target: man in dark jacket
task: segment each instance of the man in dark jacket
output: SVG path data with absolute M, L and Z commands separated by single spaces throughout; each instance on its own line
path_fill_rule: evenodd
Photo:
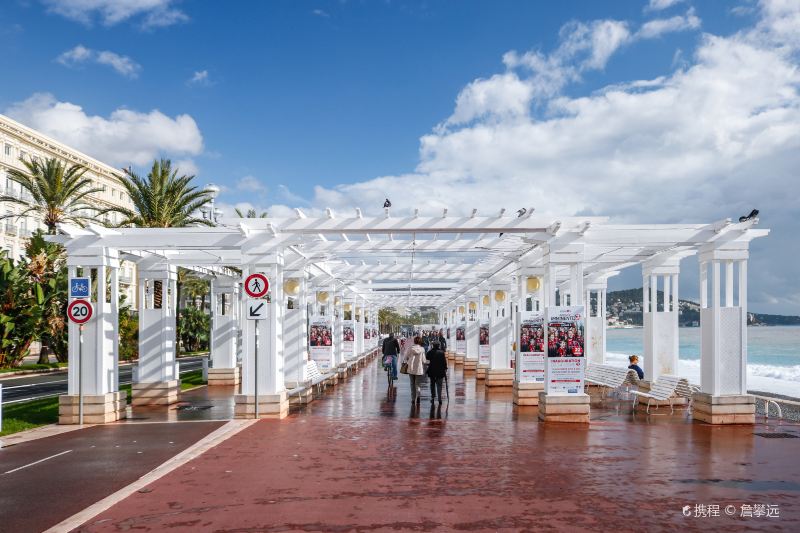
M 398 341 L 394 336 L 394 333 L 390 333 L 388 337 L 383 341 L 382 348 L 382 353 L 385 359 L 386 356 L 392 356 L 392 361 L 391 363 L 393 379 L 397 380 L 398 378 L 397 361 L 400 350 L 400 345 Z
M 444 351 L 442 351 L 439 342 L 434 341 L 432 345 L 432 349 L 426 354 L 426 358 L 429 362 L 427 373 L 429 377 L 431 386 L 431 403 L 433 404 L 437 397 L 440 405 L 442 402 L 442 389 L 443 381 L 447 372 L 447 363 Z
M 443 330 L 439 330 L 438 335 L 438 341 L 440 345 L 440 349 L 445 352 L 446 352 L 447 348 L 447 343 L 445 338 L 443 334 Z

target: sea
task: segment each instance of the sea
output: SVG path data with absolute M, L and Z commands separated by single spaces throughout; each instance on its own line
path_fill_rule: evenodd
M 750 326 L 748 330 L 748 390 L 765 392 L 800 398 L 800 326 Z M 641 327 L 628 329 L 607 329 L 607 365 L 628 366 L 628 355 L 632 354 L 643 355 L 644 331 Z M 685 376 L 691 383 L 700 384 L 700 360 L 701 328 L 680 328 L 678 375 Z

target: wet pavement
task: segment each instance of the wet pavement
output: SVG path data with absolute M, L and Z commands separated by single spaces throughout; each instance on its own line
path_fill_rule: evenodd
M 97 426 L 10 446 L 0 450 L 0 532 L 22 533 L 43 531 L 124 487 L 220 427 L 223 422 L 202 422 L 179 424 L 113 424 Z
M 632 416 L 629 402 L 611 401 L 593 404 L 591 425 L 543 424 L 537 421 L 537 408 L 515 408 L 510 391 L 490 392 L 460 370 L 450 375 L 450 404 L 431 408 L 427 389 L 420 407 L 411 407 L 408 377 L 402 376 L 393 394 L 387 390 L 385 375 L 375 362 L 286 420 L 262 420 L 119 503 L 81 527 L 82 531 L 489 531 L 585 531 L 622 530 L 661 531 L 706 529 L 800 531 L 800 438 L 767 438 L 754 433 L 783 433 L 800 436 L 798 424 L 716 427 L 689 422 L 683 410 L 671 415 Z M 720 516 L 694 516 L 697 510 L 715 514 L 717 504 Z M 752 517 L 741 517 L 742 506 L 750 506 Z

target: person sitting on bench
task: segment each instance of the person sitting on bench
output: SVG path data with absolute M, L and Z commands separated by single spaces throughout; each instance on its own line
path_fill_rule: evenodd
M 630 355 L 629 360 L 630 364 L 628 368 L 629 369 L 635 370 L 640 380 L 644 380 L 644 372 L 642 368 L 638 365 L 639 357 L 635 355 Z

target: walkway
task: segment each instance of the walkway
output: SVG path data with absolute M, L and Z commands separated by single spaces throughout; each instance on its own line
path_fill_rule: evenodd
M 494 531 L 549 530 L 595 531 L 611 529 L 665 531 L 679 527 L 695 531 L 709 528 L 798 530 L 800 526 L 800 470 L 797 460 L 800 439 L 769 439 L 753 434 L 775 430 L 771 427 L 714 427 L 684 422 L 684 415 L 631 418 L 612 409 L 595 409 L 592 426 L 544 425 L 536 421 L 536 409 L 514 409 L 508 393 L 486 395 L 483 387 L 457 370 L 451 381 L 451 402 L 444 409 L 432 408 L 425 398 L 420 408 L 412 410 L 406 376 L 399 381 L 396 397 L 387 395 L 384 375 L 375 362 L 345 384 L 284 421 L 263 420 L 106 511 L 84 526 L 81 531 L 272 531 L 489 530 Z M 739 518 L 741 505 L 778 505 L 780 517 Z M 719 505 L 721 517 L 684 517 L 682 507 L 697 505 Z M 784 425 L 777 430 L 800 435 L 800 425 Z M 737 518 L 724 516 L 727 505 L 735 506 Z

